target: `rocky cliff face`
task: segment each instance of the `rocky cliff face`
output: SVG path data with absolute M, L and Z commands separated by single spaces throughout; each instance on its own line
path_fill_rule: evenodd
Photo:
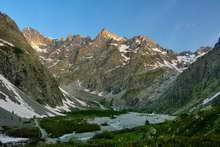
M 15 22 L 10 18 L 6 14 L 0 13 L 0 59 L 0 84 L 1 82 L 0 91 L 0 108 L 3 109 L 20 117 L 30 118 L 34 116 L 40 116 L 44 115 L 57 114 L 62 111 L 69 111 L 73 107 L 81 106 L 86 104 L 79 102 L 78 99 L 71 97 L 63 90 L 59 86 L 54 78 L 48 71 L 40 62 L 38 58 L 38 54 L 29 44 L 26 39 L 20 31 Z M 40 36 L 38 35 L 39 42 L 41 42 Z
M 211 50 L 205 55 L 197 59 L 197 61 L 190 65 L 188 69 L 187 69 L 181 74 L 178 77 L 175 81 L 160 99 L 153 106 L 159 108 L 159 111 L 168 112 L 177 112 L 175 113 L 194 111 L 203 108 L 213 102 L 219 101 L 219 94 L 220 88 L 219 84 L 220 80 L 220 57 L 219 59 L 220 51 L 219 41 L 212 50 Z
M 139 108 L 144 106 L 160 96 L 166 88 L 166 85 L 172 83 L 176 76 L 188 67 L 188 65 L 195 61 L 198 56 L 196 53 L 191 53 L 194 55 L 178 54 L 171 50 L 165 49 L 160 46 L 156 43 L 143 35 L 133 37 L 129 39 L 124 37 L 121 37 L 103 28 L 94 40 L 90 38 L 79 35 L 70 35 L 65 39 L 54 40 L 45 46 L 37 46 L 36 50 L 40 55 L 42 63 L 46 65 L 50 71 L 58 80 L 62 87 L 73 95 L 75 90 L 80 90 L 104 97 L 105 97 L 108 102 L 113 100 L 116 107 L 127 108 Z M 34 31 L 30 34 L 25 36 L 29 42 L 29 43 L 36 42 L 33 38 L 38 38 Z M 26 29 L 23 34 L 27 34 Z M 44 53 L 40 51 L 44 49 Z M 42 42 L 41 44 L 46 44 Z
M 179 72 L 175 65 L 173 61 L 174 59 L 169 55 L 169 51 L 163 49 L 146 38 L 142 36 L 138 36 L 131 39 L 120 40 L 111 38 L 107 39 L 105 36 L 101 37 L 102 35 L 102 31 L 96 39 L 89 43 L 79 50 L 78 56 L 75 63 L 71 68 L 70 76 L 74 77 L 66 83 L 68 87 L 77 83 L 78 87 L 87 91 L 114 99 L 114 103 L 117 107 L 128 108 L 143 107 L 151 98 L 151 96 L 157 93 L 152 87 L 159 87 L 159 81 L 162 83 L 166 81 L 169 77 L 174 76 Z M 99 38 L 105 38 L 104 40 Z
M 39 61 L 37 56 L 35 52 L 27 42 L 25 38 L 18 28 L 14 21 L 10 19 L 6 14 L 0 14 L 1 23 L 0 24 L 0 41 L 2 45 L 0 48 L 0 55 L 1 59 L 0 64 L 0 73 L 6 77 L 9 81 L 29 95 L 35 99 L 52 105 L 57 105 L 62 104 L 62 99 L 64 98 L 62 94 L 58 88 L 58 85 L 53 77 L 51 77 L 47 70 Z
M 23 33 L 25 37 L 32 47 L 38 52 L 46 52 L 42 49 L 45 49 L 45 47 L 51 44 L 53 40 L 53 39 L 46 37 L 45 37 L 37 31 L 29 27 L 23 29 Z

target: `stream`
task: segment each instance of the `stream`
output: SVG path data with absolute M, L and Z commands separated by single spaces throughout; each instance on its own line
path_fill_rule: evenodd
M 97 131 L 90 132 L 84 133 L 75 133 L 75 132 L 68 134 L 66 134 L 56 139 L 58 141 L 63 142 L 67 142 L 72 138 L 74 138 L 81 141 L 86 141 L 94 136 L 103 132 L 104 131 L 113 131 L 120 130 L 128 128 L 133 128 L 139 126 L 141 126 L 145 124 L 145 123 L 147 119 L 150 124 L 154 124 L 161 123 L 167 120 L 174 120 L 175 118 L 175 116 L 166 115 L 160 114 L 150 114 L 144 113 L 130 112 L 130 113 L 118 115 L 113 119 L 109 117 L 95 117 L 97 118 L 87 120 L 89 124 L 90 123 L 95 123 L 101 126 L 101 130 Z M 107 125 L 102 125 L 105 124 Z
M 46 131 L 42 128 L 41 127 L 39 124 L 38 120 L 36 119 L 34 119 L 35 124 L 37 128 L 39 128 L 41 134 L 41 138 L 45 138 L 49 136 L 48 135 Z

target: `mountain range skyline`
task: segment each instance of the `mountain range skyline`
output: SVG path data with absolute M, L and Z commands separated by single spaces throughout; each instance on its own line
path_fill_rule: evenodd
M 116 2 L 112 1 L 100 1 L 97 3 L 85 1 L 68 1 L 64 2 L 54 1 L 44 1 L 30 2 L 25 0 L 17 2 L 10 2 L 3 0 L 2 3 L 2 7 L 1 11 L 10 15 L 18 24 L 21 29 L 28 26 L 34 28 L 46 36 L 54 38 L 59 38 L 62 36 L 66 36 L 70 33 L 94 37 L 100 32 L 102 28 L 106 28 L 112 32 L 125 37 L 130 38 L 134 36 L 143 35 L 154 40 L 163 46 L 163 47 L 175 50 L 179 52 L 185 50 L 195 50 L 202 46 L 213 46 L 217 40 L 219 35 L 218 27 L 220 23 L 218 16 L 218 7 L 219 1 L 215 0 L 210 2 L 206 1 L 201 2 L 197 0 L 191 1 L 179 1 L 175 0 L 165 1 L 157 0 L 159 1 L 148 1 L 140 0 L 136 1 L 126 0 L 121 0 Z M 216 21 L 207 21 L 210 19 L 215 20 Z M 16 8 L 12 7 L 16 4 Z

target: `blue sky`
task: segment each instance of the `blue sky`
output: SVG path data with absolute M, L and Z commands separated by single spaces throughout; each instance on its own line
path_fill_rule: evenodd
M 14 19 L 21 29 L 27 26 L 33 27 L 45 35 L 55 38 L 68 35 L 69 33 L 87 35 L 88 35 L 94 38 L 103 27 L 122 36 L 129 37 L 142 34 L 154 40 L 163 47 L 173 49 L 177 51 L 188 50 L 195 50 L 201 46 L 212 45 L 217 41 L 220 36 L 220 0 L 34 0 L 1 0 L 0 11 L 6 13 Z

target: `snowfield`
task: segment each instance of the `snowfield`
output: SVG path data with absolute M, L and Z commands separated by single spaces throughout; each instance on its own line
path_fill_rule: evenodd
M 2 108 L 7 111 L 20 117 L 29 119 L 34 117 L 43 118 L 41 117 L 60 115 L 64 115 L 61 113 L 66 112 L 70 112 L 72 108 L 75 108 L 76 106 L 75 102 L 80 104 L 82 106 L 86 107 L 87 105 L 86 103 L 76 98 L 73 99 L 67 92 L 60 88 L 61 91 L 65 97 L 66 98 L 62 100 L 63 105 L 59 106 L 57 106 L 54 108 L 48 105 L 43 106 L 39 104 L 31 99 L 27 99 L 22 96 L 26 95 L 21 91 L 9 81 L 2 75 L 0 73 L 0 108 Z M 29 101 L 30 101 L 38 106 L 36 107 L 32 107 L 32 103 L 31 106 Z
M 29 140 L 28 138 L 21 138 L 11 137 L 1 134 L 0 135 L 0 142 L 4 144 L 8 143 L 12 143 L 25 142 Z
M 98 117 L 93 120 L 90 120 L 89 123 L 95 123 L 100 125 L 106 123 L 109 125 L 107 126 L 102 126 L 102 129 L 106 130 L 111 131 L 119 130 L 129 128 L 133 128 L 137 126 L 140 126 L 145 124 L 146 120 L 148 120 L 150 124 L 156 124 L 161 123 L 167 120 L 174 120 L 175 118 L 175 116 L 164 115 L 160 114 L 149 114 L 143 113 L 129 112 L 131 113 L 123 114 L 118 116 L 114 119 L 112 119 L 108 117 Z
M 0 81 L 1 85 L 7 89 L 10 93 L 10 95 L 8 95 L 5 93 L 1 91 L 0 92 L 4 97 L 3 99 L 0 99 L 0 107 L 6 110 L 19 116 L 23 118 L 33 118 L 34 116 L 38 117 L 42 117 L 40 115 L 35 112 L 34 111 L 21 97 L 18 92 L 15 86 L 9 82 L 5 77 L 0 74 Z M 18 102 L 12 101 L 12 98 L 10 98 L 13 94 L 14 96 Z
M 48 106 L 50 105 L 46 105 L 45 108 L 49 110 L 55 114 L 58 115 L 65 115 L 61 113 L 65 112 L 70 112 L 72 108 L 76 108 L 77 107 L 74 101 L 73 102 L 70 98 L 74 99 L 74 100 L 80 104 L 80 105 L 85 107 L 88 106 L 85 102 L 74 97 L 74 98 L 70 96 L 68 92 L 67 92 L 63 89 L 60 87 L 59 88 L 63 94 L 65 98 L 66 99 L 62 100 L 63 105 L 62 106 L 58 106 L 54 107 L 55 108 Z

